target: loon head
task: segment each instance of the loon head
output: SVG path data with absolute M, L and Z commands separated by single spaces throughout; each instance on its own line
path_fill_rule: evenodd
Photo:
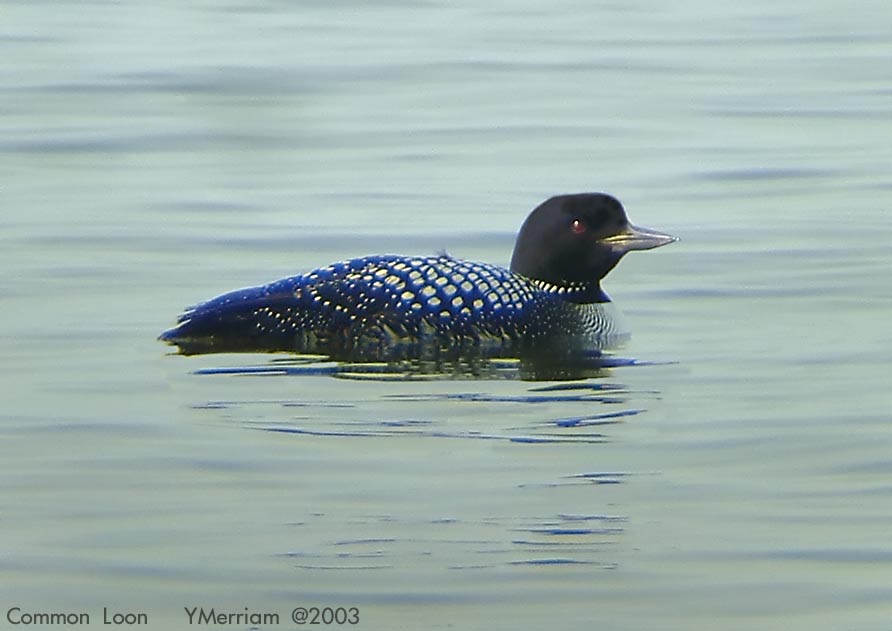
M 573 286 L 590 288 L 600 294 L 600 280 L 617 264 L 624 254 L 630 251 L 651 249 L 676 241 L 676 237 L 630 224 L 622 205 L 615 197 L 602 193 L 583 193 L 552 197 L 536 207 L 526 219 L 519 232 L 510 266 L 512 272 L 561 287 Z

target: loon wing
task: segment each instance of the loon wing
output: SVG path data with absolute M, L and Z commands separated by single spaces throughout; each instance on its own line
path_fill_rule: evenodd
M 409 333 L 405 315 L 396 312 L 401 296 L 384 280 L 390 275 L 379 273 L 388 269 L 388 264 L 399 264 L 403 258 L 377 256 L 338 263 L 303 275 L 282 279 L 266 285 L 233 291 L 186 309 L 178 318 L 177 326 L 163 333 L 159 339 L 177 346 L 183 355 L 229 352 L 265 352 L 288 351 L 314 353 L 349 347 L 370 336 L 378 338 L 385 334 L 389 337 L 405 335 Z

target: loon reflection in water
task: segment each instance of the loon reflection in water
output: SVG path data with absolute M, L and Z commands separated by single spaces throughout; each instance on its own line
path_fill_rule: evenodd
M 262 286 L 233 291 L 189 308 L 179 317 L 177 325 L 158 337 L 186 355 L 232 352 L 285 352 L 323 355 L 335 361 L 365 362 L 422 359 L 453 361 L 468 357 L 529 359 L 556 368 L 566 361 L 588 363 L 627 338 L 599 282 L 628 251 L 652 249 L 676 241 L 672 236 L 631 225 L 619 200 L 602 192 L 554 196 L 534 209 L 523 224 L 517 238 L 509 270 L 490 264 L 458 260 L 446 255 L 424 257 L 374 255 L 342 262 Z

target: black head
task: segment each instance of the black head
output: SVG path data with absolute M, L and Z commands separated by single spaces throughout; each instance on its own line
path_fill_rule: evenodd
M 535 208 L 525 221 L 518 236 L 510 266 L 512 271 L 530 278 L 541 280 L 559 286 L 582 286 L 600 294 L 599 282 L 619 261 L 627 251 L 650 249 L 673 242 L 676 238 L 665 234 L 631 225 L 620 202 L 612 196 L 601 193 L 585 193 L 552 197 Z

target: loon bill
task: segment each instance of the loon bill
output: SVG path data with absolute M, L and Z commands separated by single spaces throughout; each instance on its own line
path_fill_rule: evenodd
M 599 283 L 628 251 L 652 249 L 675 241 L 676 237 L 631 225 L 619 200 L 605 193 L 584 193 L 552 197 L 535 208 L 520 227 L 509 269 L 489 264 L 459 260 L 446 255 L 421 257 L 390 255 L 376 255 L 348 260 L 265 285 L 232 291 L 187 309 L 178 319 L 178 324 L 158 337 L 186 355 L 228 352 L 284 352 L 322 354 L 335 360 L 374 361 L 425 354 L 431 350 L 447 353 L 476 350 L 489 357 L 514 357 L 529 352 L 550 352 L 563 347 L 608 348 L 620 334 L 608 308 L 610 300 Z

